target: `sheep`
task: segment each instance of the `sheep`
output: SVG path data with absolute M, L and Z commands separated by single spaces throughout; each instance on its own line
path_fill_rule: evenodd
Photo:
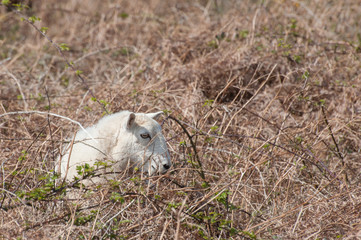
M 92 126 L 77 132 L 71 142 L 65 150 L 65 154 L 61 155 L 55 171 L 60 173 L 61 178 L 67 181 L 71 181 L 75 179 L 79 179 L 89 173 L 88 170 L 96 170 L 96 176 L 86 180 L 95 183 L 101 183 L 108 179 L 115 179 L 122 170 L 126 169 L 129 164 L 150 175 L 158 173 L 163 174 L 171 167 L 171 162 L 165 139 L 161 132 L 161 127 L 156 120 L 164 112 L 148 113 L 135 113 L 128 111 L 123 111 L 106 116 L 99 120 L 99 122 Z

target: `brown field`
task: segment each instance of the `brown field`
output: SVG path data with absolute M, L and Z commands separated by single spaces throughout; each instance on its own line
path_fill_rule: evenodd
M 18 11 L 0 4 L 0 239 L 361 239 L 361 2 L 357 0 L 334 1 L 284 0 L 251 0 L 117 1 L 33 0 L 28 8 Z M 173 164 L 171 170 L 163 176 L 150 176 L 124 171 L 115 182 L 93 188 L 82 188 L 82 196 L 78 198 L 66 197 L 64 191 L 80 187 L 70 183 L 62 187 L 54 178 L 53 169 L 64 142 L 79 128 L 75 121 L 89 127 L 106 114 L 121 110 L 140 112 L 166 111 L 160 122 L 167 141 Z

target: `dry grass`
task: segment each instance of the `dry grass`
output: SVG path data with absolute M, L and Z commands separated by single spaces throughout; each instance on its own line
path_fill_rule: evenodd
M 27 16 L 36 16 L 42 19 L 34 24 L 39 27 L 49 27 L 47 34 L 56 44 L 67 43 L 71 50 L 62 52 L 74 65 L 74 70 L 81 70 L 85 83 L 69 68 L 55 47 L 30 25 L 16 14 L 0 5 L 0 177 L 0 239 L 7 239 L 290 239 L 356 239 L 361 237 L 360 153 L 361 145 L 361 40 L 360 31 L 361 7 L 357 1 L 307 1 L 303 0 L 227 1 L 206 0 L 190 1 L 100 1 L 33 1 L 31 10 L 21 11 Z M 127 173 L 119 175 L 119 181 L 94 190 L 85 190 L 81 199 L 66 199 L 61 190 L 55 189 L 50 178 L 63 141 L 77 130 L 78 124 L 55 115 L 65 116 L 88 127 L 104 115 L 104 102 L 108 113 L 126 109 L 141 113 L 167 109 L 171 116 L 163 118 L 163 127 L 174 165 L 167 175 L 149 177 Z M 20 111 L 28 113 L 7 114 Z

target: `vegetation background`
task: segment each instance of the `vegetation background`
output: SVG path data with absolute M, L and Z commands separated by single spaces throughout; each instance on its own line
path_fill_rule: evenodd
M 361 2 L 357 0 L 332 1 L 286 0 L 199 0 L 95 1 L 55 0 L 22 2 L 15 6 L 3 0 L 0 10 L 0 239 L 354 239 L 361 238 L 361 60 Z M 174 165 L 166 175 L 149 177 L 127 172 L 120 174 L 118 180 L 94 189 L 83 189 L 81 198 L 65 198 L 64 190 L 76 188 L 76 184 L 57 185 L 53 171 L 61 146 L 79 127 L 76 121 L 84 126 L 92 125 L 104 115 L 121 110 L 144 112 L 165 111 L 166 115 L 161 122 Z

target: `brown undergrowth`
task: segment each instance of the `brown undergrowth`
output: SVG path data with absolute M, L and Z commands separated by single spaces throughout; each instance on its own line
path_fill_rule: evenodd
M 361 237 L 360 167 L 361 163 L 361 42 L 359 21 L 361 9 L 357 1 L 307 1 L 279 0 L 257 1 L 159 1 L 58 1 L 32 1 L 31 7 L 19 10 L 0 5 L 0 181 L 0 239 L 338 239 L 356 239 Z M 106 114 L 121 110 L 143 112 L 166 111 L 161 123 L 174 164 L 166 175 L 150 177 L 128 172 L 120 173 L 118 180 L 89 190 L 74 183 L 60 185 L 53 170 L 63 145 L 81 125 L 89 126 Z M 67 198 L 64 192 L 81 187 L 82 197 Z M 43 31 L 57 45 L 54 45 L 38 31 Z

